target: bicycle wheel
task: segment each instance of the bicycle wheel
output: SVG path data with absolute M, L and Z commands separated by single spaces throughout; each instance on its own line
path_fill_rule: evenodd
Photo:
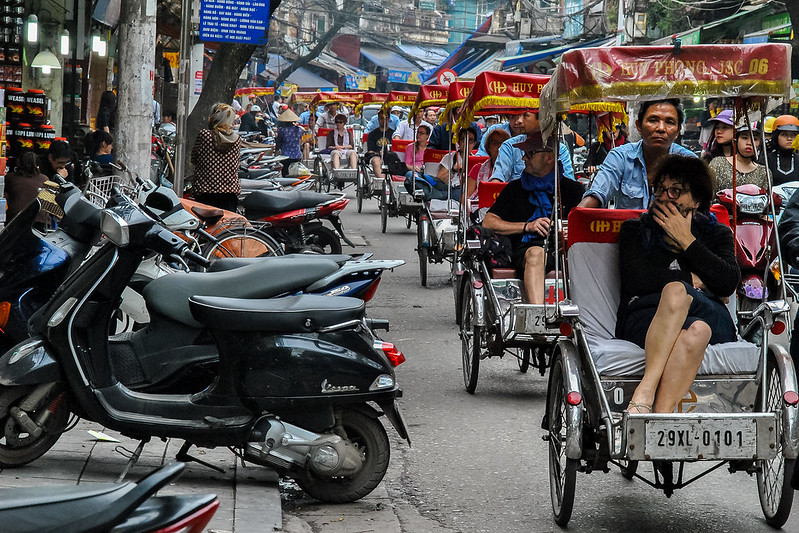
M 462 361 L 464 384 L 466 389 L 469 394 L 474 394 L 476 389 L 479 374 L 479 370 L 481 350 L 481 341 L 483 337 L 483 327 L 473 324 L 471 285 L 465 285 L 463 294 L 461 299 L 462 307 L 462 317 L 460 327 L 460 335 L 462 343 Z
M 572 515 L 575 492 L 576 470 L 579 461 L 567 457 L 565 451 L 565 445 L 567 425 L 567 414 L 566 395 L 563 380 L 563 369 L 559 356 L 551 369 L 550 384 L 554 390 L 550 391 L 547 408 L 550 492 L 555 523 L 564 528 Z
M 766 521 L 772 528 L 779 529 L 784 525 L 790 515 L 794 492 L 791 486 L 791 480 L 794 469 L 795 459 L 787 459 L 783 454 L 782 438 L 784 429 L 782 415 L 785 408 L 782 386 L 779 371 L 773 356 L 769 355 L 766 362 L 766 369 L 767 375 L 766 384 L 767 390 L 765 406 L 758 405 L 758 411 L 765 412 L 773 411 L 776 415 L 776 441 L 777 447 L 775 459 L 758 461 L 757 482 L 759 497 L 762 511 Z M 761 395 L 759 390 L 758 395 L 758 404 L 760 404 Z
M 283 251 L 280 245 L 268 234 L 253 227 L 242 226 L 227 229 L 215 235 L 215 241 L 204 245 L 202 255 L 211 262 L 221 258 L 242 257 L 262 257 L 283 255 Z
M 518 351 L 522 353 L 517 353 L 517 361 L 520 373 L 526 373 L 528 370 L 530 365 L 533 348 L 520 348 Z
M 363 200 L 366 193 L 366 169 L 364 165 L 360 165 L 358 171 L 356 179 L 356 202 L 357 212 L 360 213 L 362 212 Z

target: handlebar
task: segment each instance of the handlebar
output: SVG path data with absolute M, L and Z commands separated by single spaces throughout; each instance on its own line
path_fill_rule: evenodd
M 210 261 L 201 255 L 191 250 L 185 246 L 181 252 L 181 256 L 187 259 L 201 267 L 206 269 L 212 265 Z

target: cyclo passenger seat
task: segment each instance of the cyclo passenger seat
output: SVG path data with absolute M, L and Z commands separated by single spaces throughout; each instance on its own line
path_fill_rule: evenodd
M 578 307 L 590 354 L 599 373 L 612 411 L 620 414 L 627 406 L 644 370 L 645 351 L 630 341 L 614 338 L 617 313 L 620 301 L 620 285 L 618 239 L 619 230 L 623 221 L 637 216 L 643 211 L 573 208 L 568 217 L 567 261 L 569 272 L 570 297 Z M 678 412 L 732 412 L 751 411 L 757 387 L 754 375 L 758 367 L 759 349 L 756 345 L 739 339 L 738 341 L 708 346 L 695 381 L 686 398 L 678 405 Z M 735 321 L 735 294 L 727 307 Z M 719 212 L 719 221 L 728 224 L 728 220 Z

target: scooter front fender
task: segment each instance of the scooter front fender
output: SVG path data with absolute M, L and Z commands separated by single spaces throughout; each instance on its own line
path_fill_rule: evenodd
M 6 352 L 0 359 L 0 385 L 9 386 L 32 385 L 65 381 L 60 364 L 50 355 L 42 339 L 32 338 L 18 344 Z

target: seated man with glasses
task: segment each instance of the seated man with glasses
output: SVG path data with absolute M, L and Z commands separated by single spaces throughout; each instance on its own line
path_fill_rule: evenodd
M 523 273 L 526 301 L 532 304 L 543 304 L 545 295 L 545 276 L 548 265 L 546 245 L 548 237 L 554 226 L 552 219 L 555 188 L 555 165 L 561 165 L 555 151 L 556 142 L 553 137 L 543 140 L 540 132 L 536 131 L 514 146 L 523 152 L 525 168 L 520 179 L 512 181 L 505 186 L 483 220 L 482 226 L 499 234 L 508 236 L 511 242 L 513 264 L 519 272 Z M 584 190 L 579 182 L 564 177 L 558 172 L 562 205 L 561 218 L 565 220 L 570 209 L 579 203 Z

